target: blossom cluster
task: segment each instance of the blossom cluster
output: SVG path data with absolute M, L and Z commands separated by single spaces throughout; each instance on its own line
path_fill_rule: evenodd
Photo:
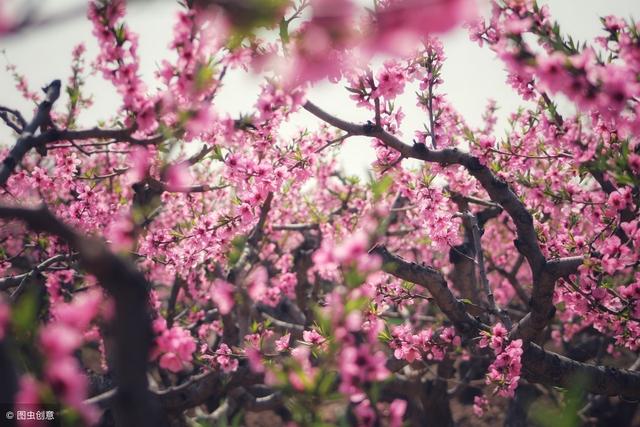
M 508 341 L 506 329 L 500 322 L 493 327 L 491 332 L 483 332 L 483 335 L 478 345 L 481 347 L 490 347 L 496 356 L 496 358 L 489 367 L 486 379 L 487 384 L 494 384 L 499 395 L 505 397 L 513 397 L 519 381 L 522 366 L 521 362 L 521 358 L 523 351 L 522 347 L 523 343 L 521 339 Z M 475 403 L 479 408 L 483 406 L 480 400 Z
M 89 239 L 103 236 L 109 248 L 141 272 L 149 285 L 149 309 L 154 337 L 147 372 L 158 386 L 170 389 L 208 373 L 235 388 L 221 398 L 222 409 L 244 404 L 248 393 L 263 405 L 262 392 L 286 399 L 286 416 L 299 425 L 351 422 L 364 426 L 395 425 L 422 417 L 420 398 L 405 390 L 388 394 L 401 368 L 403 380 L 423 388 L 422 381 L 444 381 L 430 376 L 434 365 L 487 369 L 486 383 L 499 397 L 512 398 L 526 372 L 521 363 L 531 337 L 514 339 L 503 316 L 526 325 L 524 314 L 549 305 L 547 326 L 557 349 L 571 349 L 578 340 L 606 339 L 608 353 L 622 366 L 640 347 L 640 198 L 640 39 L 637 25 L 612 17 L 603 17 L 604 35 L 589 44 L 575 43 L 552 22 L 550 9 L 533 1 L 492 0 L 490 17 L 477 17 L 471 0 L 381 0 L 369 12 L 352 0 L 276 1 L 265 17 L 240 16 L 224 2 L 188 2 L 177 13 L 169 47 L 172 56 L 160 61 L 154 79 L 142 79 L 137 37 L 126 22 L 125 1 L 92 0 L 87 13 L 100 49 L 92 65 L 119 93 L 123 103 L 96 128 L 83 122 L 80 112 L 92 102 L 85 86 L 84 45 L 74 47 L 65 111 L 55 104 L 49 121 L 40 127 L 50 137 L 66 132 L 70 140 L 53 141 L 26 154 L 0 194 L 0 203 L 44 204 L 56 217 Z M 51 395 L 92 422 L 96 413 L 83 402 L 95 392 L 84 374 L 88 359 L 97 378 L 111 378 L 110 339 L 104 335 L 113 316 L 112 302 L 96 290 L 100 283 L 85 270 L 81 248 L 4 219 L 0 228 L 0 291 L 18 299 L 17 309 L 0 302 L 0 340 L 11 342 L 16 316 L 31 319 L 30 364 L 43 367 L 21 376 L 18 399 L 41 404 Z M 435 36 L 474 16 L 468 26 L 471 39 L 492 49 L 508 70 L 508 83 L 522 98 L 525 106 L 508 115 L 506 129 L 499 128 L 498 102 L 489 100 L 480 125 L 465 121 L 444 91 L 445 46 Z M 226 113 L 219 96 L 228 76 L 249 71 L 266 77 L 254 95 L 251 110 L 239 115 Z M 307 89 L 324 78 L 347 87 L 344 97 L 364 119 L 353 124 L 314 104 Z M 340 146 L 354 135 L 368 137 L 376 155 L 369 180 L 352 176 L 339 166 Z M 567 259 L 580 265 L 555 280 L 542 305 L 531 302 L 548 274 Z M 26 280 L 41 284 L 44 304 L 28 316 L 21 312 Z M 41 101 L 26 78 L 9 66 L 19 93 L 29 101 Z M 425 123 L 405 137 L 409 108 L 415 108 Z M 305 109 L 327 123 L 314 128 L 297 126 Z M 485 413 L 490 401 L 484 394 L 474 398 L 474 413 Z M 345 413 L 327 421 L 327 401 Z M 576 114 L 557 105 L 562 95 L 580 111 Z M 469 357 L 478 334 L 483 357 Z M 538 254 L 547 264 L 538 275 Z M 277 42 L 266 36 L 277 25 Z M 0 34 L 8 23 L 0 14 Z M 462 312 L 469 323 L 451 317 Z M 472 333 L 457 326 L 471 324 Z

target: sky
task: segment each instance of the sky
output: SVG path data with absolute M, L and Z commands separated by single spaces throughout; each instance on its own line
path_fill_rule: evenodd
M 444 83 L 441 90 L 471 126 L 480 126 L 481 115 L 489 99 L 497 100 L 499 108 L 498 136 L 502 134 L 508 114 L 524 103 L 505 82 L 506 76 L 502 65 L 486 47 L 481 48 L 469 40 L 466 29 L 459 28 L 442 37 L 446 58 L 443 70 Z M 88 49 L 88 60 L 96 56 L 97 45 L 91 33 L 91 25 L 82 13 L 76 13 L 73 18 L 38 28 L 31 28 L 10 37 L 0 38 L 0 48 L 10 63 L 16 66 L 18 71 L 26 76 L 31 87 L 37 89 L 58 78 L 65 82 L 70 74 L 71 51 L 77 43 L 84 42 Z M 168 45 L 172 35 L 173 19 L 178 8 L 177 2 L 168 0 L 139 0 L 129 5 L 127 19 L 130 28 L 139 34 L 142 76 L 148 82 L 152 82 L 154 73 L 162 59 L 171 57 Z M 601 33 L 600 16 L 613 15 L 640 20 L 640 0 L 539 0 L 538 4 L 548 4 L 553 18 L 560 23 L 564 33 L 573 35 L 575 40 L 588 41 Z M 258 94 L 259 77 L 243 73 L 233 73 L 225 77 L 225 85 L 218 95 L 216 104 L 218 109 L 235 115 L 251 111 Z M 307 98 L 327 110 L 348 120 L 361 122 L 369 118 L 366 110 L 357 109 L 341 85 L 319 84 L 308 93 Z M 115 114 L 121 100 L 112 87 L 97 76 L 88 80 L 88 90 L 94 94 L 94 106 L 80 117 L 82 123 L 92 127 L 97 119 L 106 119 Z M 347 172 L 364 176 L 375 157 L 369 143 L 363 138 L 352 138 L 342 148 L 340 156 L 341 164 Z M 4 70 L 5 59 L 0 57 L 0 105 L 19 109 L 26 117 L 30 117 L 33 106 L 21 98 L 9 73 Z M 8 0 L 9 6 L 19 8 L 27 4 L 39 4 L 41 16 L 70 11 L 81 11 L 87 0 Z M 414 130 L 421 129 L 422 113 L 415 108 L 415 100 L 408 94 L 397 101 L 407 116 L 402 130 L 406 141 L 412 139 Z M 295 116 L 294 126 L 302 128 L 315 126 L 318 121 L 308 113 L 302 112 Z M 3 126 L 0 130 L 0 145 L 13 144 L 14 136 Z M 62 106 L 67 101 L 63 98 L 59 102 Z

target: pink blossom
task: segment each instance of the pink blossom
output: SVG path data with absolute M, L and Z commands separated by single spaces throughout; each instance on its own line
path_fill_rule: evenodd
M 483 150 L 489 150 L 494 148 L 495 146 L 495 137 L 489 136 L 480 136 L 478 140 L 478 143 Z
M 313 0 L 311 3 L 313 11 L 313 17 L 307 22 L 294 34 L 295 42 L 294 60 L 289 71 L 292 80 L 298 83 L 319 80 L 328 77 L 332 80 L 337 80 L 340 75 L 340 51 L 351 45 L 355 35 L 353 29 L 353 19 L 354 7 L 351 0 Z
M 305 330 L 304 332 L 303 330 L 303 337 L 304 341 L 312 345 L 319 345 L 323 344 L 326 340 L 325 338 L 316 331 L 314 330 L 309 331 Z
M 377 76 L 378 85 L 371 95 L 384 97 L 387 100 L 391 100 L 403 92 L 406 80 L 405 74 L 406 70 L 402 68 L 402 66 L 395 61 L 389 60 L 385 62 L 383 70 Z
M 215 120 L 215 115 L 213 109 L 209 106 L 203 106 L 202 108 L 198 109 L 194 116 L 190 118 L 186 126 L 186 128 L 189 134 L 187 139 L 189 140 L 197 137 L 211 127 Z
M 522 346 L 522 340 L 518 339 L 510 342 L 503 352 L 496 352 L 497 358 L 489 367 L 486 379 L 487 384 L 494 383 L 497 387 L 498 393 L 504 397 L 513 397 L 515 390 L 518 385 L 522 365 L 520 360 L 523 353 Z
M 391 403 L 389 407 L 390 416 L 389 423 L 389 427 L 402 427 L 402 420 L 405 414 L 407 407 L 407 401 L 400 399 L 394 399 Z
M 76 328 L 60 323 L 51 323 L 40 329 L 40 345 L 43 351 L 51 361 L 67 358 L 82 342 L 82 334 Z
M 497 323 L 492 329 L 491 333 L 482 332 L 482 337 L 479 343 L 479 347 L 485 347 L 490 346 L 494 351 L 497 354 L 501 353 L 503 349 L 504 344 L 506 340 L 508 332 L 501 323 Z
M 178 190 L 186 188 L 191 184 L 192 180 L 189 171 L 187 167 L 184 163 L 179 163 L 172 165 L 167 169 L 166 174 L 167 187 L 170 191 L 174 190 Z
M 609 207 L 608 211 L 607 211 L 609 215 L 613 214 L 614 215 L 618 212 L 624 210 L 627 206 L 627 199 L 624 194 L 619 191 L 615 191 L 610 194 L 607 202 L 607 206 Z
M 287 333 L 275 341 L 276 350 L 279 352 L 283 352 L 288 350 L 289 349 L 291 334 Z
M 397 52 L 402 42 L 406 43 L 416 37 L 447 32 L 463 21 L 472 18 L 475 14 L 475 3 L 470 0 L 390 0 L 383 2 L 383 6 L 378 9 L 376 16 L 376 47 Z
M 19 381 L 18 390 L 15 396 L 15 402 L 14 409 L 15 411 L 26 410 L 33 410 L 40 407 L 41 399 L 38 381 L 30 375 L 26 374 L 21 376 Z M 21 427 L 38 427 L 41 422 L 30 420 L 20 420 L 18 424 Z
M 227 373 L 236 371 L 239 365 L 238 361 L 232 354 L 231 349 L 227 345 L 223 343 L 219 347 L 217 351 L 217 356 L 215 359 L 223 371 L 223 372 Z
M 212 300 L 216 305 L 220 311 L 221 315 L 226 315 L 230 313 L 235 303 L 234 298 L 234 294 L 235 288 L 229 283 L 221 279 L 216 279 L 213 283 L 211 287 L 211 296 Z
M 361 402 L 355 407 L 354 412 L 358 421 L 358 425 L 364 427 L 372 427 L 376 420 L 376 413 L 374 409 L 373 409 L 369 400 L 367 398 Z
M 249 295 L 254 301 L 258 301 L 262 299 L 267 290 L 268 275 L 266 270 L 262 265 L 254 269 L 247 279 L 248 284 L 247 285 Z
M 27 374 L 20 377 L 19 386 L 18 391 L 15 397 L 16 404 L 34 405 L 39 403 L 40 399 L 38 382 L 31 376 Z
M 461 342 L 461 337 L 457 335 L 456 336 L 455 330 L 453 327 L 444 328 L 440 335 L 440 338 L 445 342 L 453 344 L 455 346 L 460 346 Z
M 134 226 L 129 216 L 122 215 L 118 215 L 108 227 L 105 233 L 114 250 L 121 252 L 123 252 L 131 249 L 133 245 Z
M 151 162 L 150 161 L 151 154 L 147 148 L 143 147 L 134 147 L 131 151 L 129 156 L 131 160 L 132 164 L 132 179 L 134 182 L 138 182 L 144 179 L 148 173 Z
M 346 263 L 353 261 L 366 254 L 369 242 L 368 236 L 364 232 L 360 231 L 352 235 L 334 249 L 334 256 L 339 262 Z
M 481 417 L 484 415 L 487 409 L 489 403 L 487 398 L 483 396 L 475 396 L 474 398 L 473 411 L 476 416 Z
M 245 335 L 244 339 L 248 346 L 255 348 L 260 348 L 262 339 L 261 335 L 258 333 L 252 333 L 254 334 L 249 334 Z
M 156 348 L 153 353 L 156 355 L 160 354 L 159 362 L 161 367 L 172 372 L 179 372 L 189 366 L 196 348 L 196 344 L 194 339 L 188 331 L 178 326 L 175 326 L 170 329 L 165 329 L 156 339 Z
M 45 371 L 45 377 L 55 393 L 63 402 L 76 408 L 82 406 L 87 393 L 87 379 L 74 358 L 69 356 L 56 360 L 55 363 L 49 362 Z
M 383 352 L 378 352 L 373 353 L 370 347 L 366 345 L 356 347 L 348 346 L 342 350 L 340 357 L 340 365 L 341 381 L 340 390 L 344 393 L 350 395 L 352 400 L 356 400 L 362 395 L 362 387 L 369 383 L 381 381 L 385 379 L 389 376 L 389 371 L 385 368 L 386 358 Z
M 58 305 L 52 310 L 55 318 L 59 322 L 72 328 L 79 331 L 83 331 L 87 329 L 91 321 L 95 318 L 99 311 L 104 300 L 104 296 L 101 290 L 97 287 L 93 287 L 75 298 L 72 302 Z
M 265 369 L 262 359 L 262 355 L 259 349 L 253 347 L 249 347 L 245 349 L 245 354 L 249 362 L 250 369 L 254 372 L 259 373 L 264 373 Z
M 628 163 L 629 167 L 636 175 L 640 175 L 640 156 L 639 154 L 631 153 L 628 157 Z
M 537 72 L 539 78 L 545 87 L 553 93 L 563 90 L 571 84 L 571 77 L 565 68 L 568 61 L 567 57 L 561 53 L 556 52 L 551 55 L 540 55 L 537 60 L 538 64 Z

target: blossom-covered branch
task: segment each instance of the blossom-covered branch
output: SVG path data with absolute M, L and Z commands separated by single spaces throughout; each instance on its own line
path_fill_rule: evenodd
M 574 384 L 577 378 L 584 380 L 585 389 L 592 393 L 610 395 L 619 395 L 634 399 L 640 397 L 640 373 L 630 370 L 622 370 L 609 367 L 591 365 L 578 362 L 552 352 L 546 351 L 534 343 L 526 343 L 522 357 L 523 375 L 531 382 L 569 388 Z M 383 269 L 390 274 L 424 287 L 428 290 L 438 306 L 456 326 L 460 330 L 472 336 L 476 335 L 487 328 L 487 327 L 467 313 L 464 302 L 457 299 L 448 288 L 445 280 L 442 274 L 430 267 L 408 262 L 397 256 L 392 254 L 382 246 L 376 246 L 372 252 L 381 256 L 383 260 Z
M 60 80 L 55 80 L 43 89 L 45 93 L 45 99 L 39 104 L 35 114 L 30 123 L 23 128 L 20 136 L 11 150 L 0 166 L 0 186 L 4 187 L 8 179 L 27 152 L 38 145 L 34 139 L 37 131 L 41 128 L 45 128 L 51 125 L 50 113 L 53 105 L 60 96 L 61 84 Z
M 115 380 L 118 387 L 118 392 L 115 397 L 115 418 L 120 426 L 152 426 L 161 425 L 163 416 L 149 391 L 146 373 L 147 369 L 147 357 L 151 344 L 151 328 L 148 310 L 148 296 L 149 286 L 144 276 L 125 260 L 114 254 L 101 242 L 95 239 L 84 237 L 68 226 L 60 221 L 46 208 L 27 208 L 2 205 L 0 209 L 0 219 L 22 221 L 33 230 L 47 233 L 61 238 L 77 251 L 79 259 L 84 268 L 97 277 L 100 283 L 115 299 L 115 316 L 112 326 L 116 344 L 113 355 Z

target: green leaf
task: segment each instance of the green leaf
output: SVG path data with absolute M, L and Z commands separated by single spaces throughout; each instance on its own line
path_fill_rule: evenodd
M 349 313 L 356 310 L 363 310 L 368 303 L 369 302 L 368 298 L 364 297 L 359 297 L 361 298 L 352 299 L 346 302 L 344 310 L 345 310 L 345 313 Z
M 279 25 L 279 34 L 281 39 L 283 43 L 287 44 L 288 43 L 290 39 L 288 29 L 289 22 L 286 18 L 282 18 Z
M 219 161 L 224 162 L 224 158 L 221 147 L 218 145 L 216 145 L 213 150 L 212 153 L 213 158 Z
M 214 77 L 214 69 L 210 65 L 206 64 L 201 64 L 198 68 L 196 72 L 194 82 L 196 91 L 200 92 L 206 89 L 210 86 L 213 81 Z
M 319 332 L 324 336 L 328 336 L 330 331 L 332 330 L 332 323 L 331 319 L 324 314 L 322 310 L 318 305 L 313 307 L 314 314 L 315 324 Z
M 393 183 L 393 179 L 388 175 L 386 175 L 379 180 L 375 181 L 375 180 L 371 182 L 371 189 L 375 200 L 378 200 L 389 190 Z
M 234 266 L 239 260 L 245 247 L 247 240 L 247 236 L 242 235 L 234 238 L 231 243 L 231 248 L 228 255 L 229 266 Z
M 350 288 L 354 288 L 360 285 L 365 281 L 366 277 L 362 274 L 355 268 L 349 268 L 347 272 L 344 275 L 345 280 L 345 284 Z
M 21 340 L 29 341 L 32 335 L 37 329 L 38 300 L 37 293 L 33 291 L 23 294 L 14 307 L 12 313 L 12 320 L 11 322 L 16 335 Z
M 79 89 L 75 87 L 67 86 L 66 91 L 70 99 L 71 104 L 76 104 L 78 101 L 80 94 L 80 93 Z
M 125 24 L 120 24 L 115 30 L 115 34 L 117 45 L 121 45 L 125 42 L 126 38 L 125 28 Z
M 320 376 L 320 379 L 317 384 L 317 392 L 321 397 L 326 396 L 330 392 L 334 385 L 337 374 L 334 372 L 325 372 L 325 374 Z

